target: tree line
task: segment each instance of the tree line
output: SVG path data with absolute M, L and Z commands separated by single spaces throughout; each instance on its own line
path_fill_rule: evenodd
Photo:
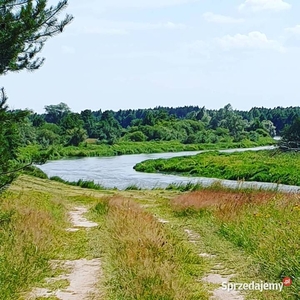
M 230 104 L 217 110 L 209 110 L 204 107 L 192 106 L 176 107 L 157 107 L 152 109 L 120 110 L 116 112 L 109 110 L 104 111 L 100 110 L 94 111 L 87 109 L 79 113 L 73 112 L 64 102 L 59 104 L 45 106 L 45 114 L 32 113 L 28 116 L 26 124 L 23 128 L 23 141 L 29 143 L 38 143 L 46 147 L 50 145 L 60 144 L 77 146 L 88 138 L 94 139 L 99 143 L 113 144 L 122 141 L 140 142 L 145 141 L 167 141 L 176 140 L 186 144 L 199 143 L 213 143 L 231 141 L 238 142 L 244 139 L 255 141 L 262 137 L 281 135 L 285 129 L 300 115 L 300 107 L 283 108 L 279 107 L 271 109 L 263 108 L 253 108 L 248 111 L 234 110 Z

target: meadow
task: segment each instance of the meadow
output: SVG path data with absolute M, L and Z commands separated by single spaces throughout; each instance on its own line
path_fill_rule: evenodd
M 228 153 L 211 152 L 203 153 L 193 156 L 180 157 L 165 159 L 148 160 L 140 163 L 135 166 L 135 170 L 139 171 L 152 173 L 159 172 L 171 174 L 178 174 L 186 176 L 209 177 L 223 179 L 268 182 L 281 184 L 296 185 L 300 185 L 300 178 L 298 166 L 300 162 L 300 157 L 298 153 L 292 152 L 282 152 L 278 150 L 267 150 L 262 151 L 252 151 Z
M 299 195 L 291 194 L 283 194 L 270 191 L 260 191 L 246 190 L 236 191 L 212 188 L 181 195 L 170 201 L 170 209 L 176 218 L 187 220 L 200 234 L 204 241 L 208 235 L 205 231 L 209 225 L 212 232 L 220 239 L 211 238 L 207 241 L 210 251 L 216 255 L 216 247 L 225 254 L 224 260 L 229 261 L 229 266 L 235 270 L 240 268 L 238 259 L 233 256 L 237 249 L 242 250 L 242 255 L 249 258 L 250 262 L 248 266 L 252 271 L 240 271 L 240 279 L 234 282 L 247 282 L 247 274 L 252 273 L 254 282 L 279 282 L 286 277 L 290 277 L 294 283 L 290 286 L 283 289 L 283 293 L 265 292 L 261 295 L 253 295 L 253 299 L 299 299 L 300 273 L 299 261 L 300 257 L 300 248 L 299 244 L 300 230 L 298 221 L 300 214 L 300 200 Z M 224 249 L 224 241 L 229 242 L 228 248 Z M 228 252 L 230 248 L 234 250 Z
M 221 276 L 232 275 L 230 282 L 281 282 L 284 277 L 289 276 L 293 282 L 291 286 L 283 288 L 283 292 L 273 291 L 249 291 L 244 294 L 244 299 L 299 299 L 300 275 L 299 261 L 300 257 L 299 238 L 300 197 L 296 194 L 283 194 L 275 191 L 229 190 L 215 184 L 209 188 L 193 187 L 179 187 L 168 190 L 132 190 L 124 191 L 87 189 L 68 185 L 58 182 L 22 175 L 9 189 L 0 196 L 0 237 L 1 263 L 0 299 L 27 299 L 28 292 L 34 287 L 39 286 L 46 287 L 51 290 L 63 289 L 69 284 L 63 280 L 53 284 L 45 283 L 45 278 L 53 276 L 58 272 L 63 274 L 64 270 L 52 270 L 49 261 L 54 260 L 87 258 L 100 258 L 102 262 L 102 276 L 97 287 L 101 292 L 101 299 L 208 299 L 219 288 L 219 284 L 206 282 L 202 279 L 213 272 Z M 70 233 L 65 230 L 70 224 L 68 213 L 74 206 L 86 206 L 89 210 L 87 217 L 100 225 L 94 228 Z

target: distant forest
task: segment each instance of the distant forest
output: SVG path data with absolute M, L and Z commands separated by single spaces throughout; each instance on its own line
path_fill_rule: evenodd
M 116 112 L 110 110 L 104 111 L 100 110 L 94 111 L 87 109 L 77 113 L 71 111 L 67 104 L 62 103 L 55 105 L 45 106 L 45 114 L 31 113 L 22 131 L 25 144 L 37 143 L 45 147 L 57 144 L 72 145 L 77 146 L 87 138 L 94 139 L 99 143 L 113 144 L 124 141 L 140 142 L 145 141 L 167 141 L 176 140 L 186 144 L 198 143 L 237 142 L 246 139 L 255 141 L 262 137 L 271 137 L 281 134 L 285 127 L 290 125 L 300 114 L 300 107 L 279 107 L 271 109 L 254 107 L 249 111 L 234 110 L 230 104 L 217 110 L 210 110 L 200 106 L 168 107 L 157 107 L 152 109 L 120 110 Z

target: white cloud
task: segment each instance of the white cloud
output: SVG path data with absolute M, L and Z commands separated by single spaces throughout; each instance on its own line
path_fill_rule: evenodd
M 288 3 L 283 0 L 246 0 L 244 3 L 239 6 L 239 10 L 250 9 L 254 12 L 262 11 L 266 10 L 273 11 L 278 11 L 287 10 L 291 8 L 291 4 Z
M 212 39 L 208 41 L 197 40 L 187 45 L 189 52 L 200 54 L 209 58 L 213 52 L 214 53 L 220 50 L 226 51 L 235 50 L 270 50 L 284 52 L 287 50 L 278 41 L 269 39 L 265 34 L 257 31 L 255 31 L 244 35 L 245 34 L 228 35 L 218 38 Z
M 284 53 L 284 47 L 277 41 L 269 39 L 265 34 L 258 31 L 254 31 L 245 35 L 241 34 L 237 34 L 233 36 L 227 35 L 221 38 L 216 39 L 216 43 L 224 50 L 239 49 L 267 49 L 276 50 Z
M 228 23 L 226 24 L 235 23 L 240 23 L 244 22 L 244 19 L 239 18 L 235 18 L 228 16 L 221 15 L 212 13 L 213 12 L 207 12 L 203 14 L 204 19 L 208 22 L 217 23 Z
M 296 25 L 296 26 L 288 28 L 285 29 L 285 31 L 294 35 L 300 35 L 300 25 Z

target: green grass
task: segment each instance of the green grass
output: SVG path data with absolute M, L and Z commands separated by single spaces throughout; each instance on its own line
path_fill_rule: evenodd
M 193 252 L 191 248 L 184 244 L 179 237 L 160 223 L 150 214 L 143 211 L 134 201 L 121 197 L 115 197 L 106 201 L 101 201 L 92 210 L 99 216 L 97 221 L 103 224 L 102 237 L 104 269 L 108 275 L 106 284 L 108 297 L 110 299 L 132 300 L 139 299 L 143 300 L 150 299 L 164 300 L 183 299 L 208 299 L 208 295 L 202 284 L 195 285 L 194 276 L 198 276 L 202 274 L 206 264 L 203 259 Z
M 181 237 L 173 234 L 172 230 L 167 229 L 150 214 L 145 212 L 132 200 L 127 200 L 126 196 L 144 197 L 144 191 L 132 190 L 121 192 L 115 191 L 84 189 L 74 186 L 69 186 L 58 182 L 22 175 L 10 188 L 8 192 L 0 196 L 0 235 L 2 259 L 0 266 L 1 277 L 0 292 L 0 299 L 25 299 L 32 287 L 45 287 L 49 289 L 54 289 L 67 286 L 67 282 L 45 283 L 45 278 L 62 274 L 64 270 L 52 270 L 49 264 L 50 260 L 70 260 L 82 258 L 102 258 L 104 275 L 98 286 L 104 299 L 208 299 L 208 295 L 201 283 L 195 287 L 194 280 L 195 276 L 202 273 L 206 263 L 186 245 L 181 242 Z M 78 205 L 92 207 L 88 215 L 89 219 L 98 222 L 99 226 L 89 230 L 81 230 L 70 233 L 64 229 L 70 227 L 66 212 Z M 154 196 L 166 191 L 152 191 Z M 119 196 L 112 198 L 113 194 Z
M 187 183 L 173 183 L 168 185 L 165 189 L 167 190 L 171 190 L 184 192 L 189 191 L 194 191 L 203 189 L 203 186 L 199 183 L 195 183 L 189 182 Z
M 264 274 L 269 281 L 280 282 L 283 278 L 287 276 L 292 278 L 293 282 L 287 293 L 296 299 L 300 299 L 300 267 L 299 263 L 300 259 L 300 245 L 299 247 L 300 233 L 299 219 L 300 217 L 300 202 L 297 196 L 287 197 L 283 195 L 277 195 L 268 200 L 267 202 L 259 205 L 250 203 L 242 207 L 235 216 L 222 215 L 222 210 L 217 213 L 220 218 L 220 226 L 219 233 L 236 246 L 243 249 L 247 253 L 252 255 L 259 266 L 261 274 Z
M 89 181 L 80 179 L 77 181 L 69 181 L 65 180 L 58 176 L 54 176 L 50 177 L 50 180 L 62 183 L 73 186 L 78 186 L 78 187 L 91 189 L 98 190 L 104 190 L 105 188 L 99 184 L 98 184 L 93 181 Z
M 192 185 L 173 187 L 169 190 L 155 190 L 149 191 L 133 189 L 126 191 L 84 189 L 76 186 L 69 186 L 58 182 L 22 175 L 8 190 L 0 196 L 0 299 L 18 299 L 33 287 L 40 286 L 54 289 L 67 286 L 66 282 L 58 282 L 52 286 L 45 286 L 44 278 L 54 276 L 48 262 L 52 259 L 102 258 L 103 277 L 99 284 L 99 289 L 104 292 L 102 299 L 142 299 L 209 299 L 208 291 L 219 287 L 212 284 L 204 284 L 201 280 L 217 264 L 224 264 L 224 270 L 219 271 L 221 275 L 234 274 L 233 282 L 248 282 L 255 281 L 280 282 L 285 275 L 293 278 L 293 284 L 281 293 L 268 291 L 247 293 L 245 299 L 278 300 L 299 299 L 300 281 L 300 270 L 299 266 L 300 254 L 299 242 L 300 238 L 299 220 L 300 214 L 300 201 L 298 196 L 268 191 L 236 190 L 225 189 L 217 185 L 207 188 Z M 90 208 L 87 218 L 100 224 L 95 228 L 71 233 L 64 230 L 70 226 L 67 216 L 69 210 L 78 205 L 83 205 Z M 194 243 L 189 242 L 185 229 L 191 230 L 198 236 Z M 199 253 L 214 254 L 213 258 L 200 258 Z M 159 223 L 159 217 L 170 223 Z
M 72 146 L 67 147 L 59 146 L 52 146 L 47 149 L 39 149 L 39 146 L 33 145 L 22 148 L 19 151 L 19 161 L 28 161 L 32 157 L 42 157 L 47 156 L 50 160 L 60 159 L 66 157 L 88 157 L 109 156 L 113 156 L 129 154 L 155 153 L 189 151 L 208 150 L 219 149 L 240 148 L 251 147 L 275 144 L 277 143 L 271 138 L 265 138 L 261 137 L 256 143 L 249 140 L 244 140 L 240 142 L 228 142 L 195 144 L 183 144 L 178 141 L 166 141 L 144 142 L 122 142 L 112 145 L 100 144 L 98 145 L 87 143 L 78 147 Z
M 285 276 L 291 277 L 293 281 L 292 287 L 284 287 L 283 293 L 273 292 L 254 293 L 249 295 L 249 299 L 299 299 L 300 281 L 300 249 L 299 245 L 300 233 L 299 221 L 300 213 L 300 201 L 297 195 L 282 194 L 274 192 L 250 191 L 252 190 L 239 191 L 204 189 L 203 190 L 181 195 L 170 202 L 171 215 L 180 222 L 189 223 L 200 235 L 208 252 L 219 255 L 223 264 L 227 264 L 237 276 L 233 281 L 238 282 L 264 281 L 280 283 Z
M 22 175 L 18 180 L 14 182 L 8 190 L 0 195 L 0 299 L 7 300 L 26 299 L 28 293 L 34 287 L 45 287 L 45 278 L 57 275 L 57 270 L 53 270 L 49 264 L 49 260 L 57 260 L 78 259 L 84 257 L 100 257 L 99 246 L 91 246 L 93 230 L 87 232 L 82 230 L 70 233 L 64 230 L 70 226 L 67 213 L 72 206 L 79 200 L 76 195 L 80 195 L 80 201 L 88 206 L 91 202 L 96 203 L 100 199 L 87 195 L 83 189 L 75 187 L 69 187 L 52 181 Z
M 262 151 L 252 151 L 228 153 L 211 152 L 199 154 L 194 156 L 178 157 L 167 159 L 148 160 L 140 163 L 135 166 L 136 171 L 149 172 L 159 172 L 184 175 L 185 176 L 207 177 L 234 180 L 240 180 L 266 182 L 278 183 L 292 185 L 300 185 L 300 171 L 298 167 L 300 162 L 300 155 L 297 153 L 283 153 L 277 150 L 267 150 Z

